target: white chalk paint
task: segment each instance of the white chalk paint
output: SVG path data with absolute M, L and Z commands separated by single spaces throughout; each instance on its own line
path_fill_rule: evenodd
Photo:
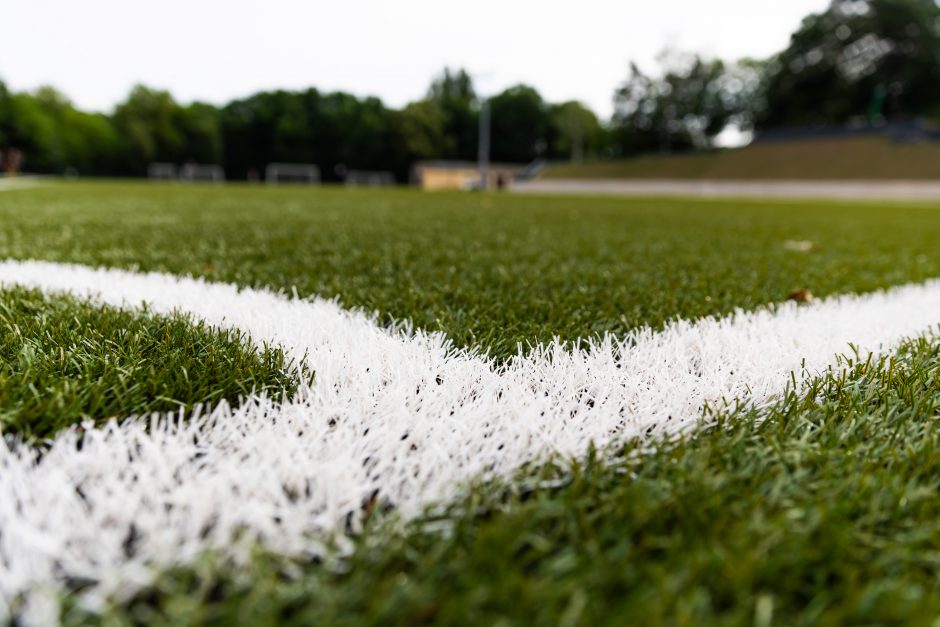
M 590 447 L 678 433 L 698 425 L 705 402 L 740 399 L 759 404 L 772 401 L 803 362 L 810 372 L 824 370 L 852 343 L 864 352 L 884 351 L 940 322 L 940 282 L 906 286 L 868 295 L 831 298 L 810 306 L 787 305 L 720 318 L 670 324 L 663 331 L 638 330 L 621 339 L 607 338 L 576 352 L 551 343 L 501 365 L 472 352 L 452 348 L 442 335 L 383 330 L 364 313 L 342 309 L 335 301 L 299 299 L 195 279 L 39 262 L 0 261 L 0 283 L 68 293 L 127 308 L 146 303 L 155 313 L 186 312 L 215 326 L 244 329 L 256 343 L 277 343 L 317 372 L 314 382 L 288 403 L 255 397 L 234 408 L 223 404 L 200 416 L 134 418 L 95 429 L 64 431 L 40 450 L 23 444 L 0 444 L 0 617 L 13 610 L 32 623 L 47 621 L 58 612 L 56 596 L 68 578 L 94 582 L 82 598 L 89 606 L 123 598 L 149 583 L 160 569 L 189 562 L 209 548 L 236 562 L 248 561 L 252 544 L 295 557 L 319 553 L 326 534 L 342 529 L 374 494 L 409 518 L 428 505 L 453 499 L 470 478 L 513 475 L 524 463 L 543 461 L 553 454 L 578 457 Z

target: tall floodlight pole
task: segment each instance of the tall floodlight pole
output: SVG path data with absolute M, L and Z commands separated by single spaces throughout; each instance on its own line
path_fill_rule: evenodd
M 486 190 L 488 185 L 488 175 L 490 151 L 490 134 L 491 130 L 490 117 L 490 105 L 488 100 L 484 99 L 481 104 L 479 119 L 478 163 L 480 179 L 480 190 Z

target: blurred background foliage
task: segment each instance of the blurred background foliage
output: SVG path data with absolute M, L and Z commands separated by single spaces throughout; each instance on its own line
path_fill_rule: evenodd
M 492 160 L 521 163 L 539 159 L 566 161 L 709 150 L 729 128 L 744 134 L 796 128 L 875 127 L 891 122 L 924 123 L 940 117 L 940 10 L 934 0 L 833 0 L 826 11 L 806 17 L 784 50 L 768 59 L 727 62 L 673 49 L 662 52 L 655 72 L 630 65 L 625 81 L 614 90 L 614 115 L 605 122 L 579 102 L 547 103 L 535 88 L 520 83 L 488 98 L 492 116 Z M 475 160 L 481 99 L 467 71 L 446 69 L 431 84 L 424 98 L 394 110 L 375 98 L 317 91 L 265 91 L 219 106 L 203 103 L 182 104 L 166 92 L 139 85 L 109 114 L 83 112 L 50 86 L 31 92 L 13 92 L 0 83 L 0 150 L 14 148 L 23 154 L 25 171 L 103 176 L 142 176 L 151 162 L 222 164 L 229 178 L 255 178 L 269 162 L 317 163 L 325 180 L 340 180 L 345 169 L 386 170 L 405 182 L 415 161 L 432 159 Z

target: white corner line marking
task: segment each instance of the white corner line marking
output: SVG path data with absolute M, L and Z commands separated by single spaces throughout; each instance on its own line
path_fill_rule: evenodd
M 244 289 L 197 279 L 33 261 L 0 261 L 0 285 L 18 285 L 94 298 L 107 304 L 131 308 L 145 303 L 154 313 L 184 312 L 215 326 L 244 330 L 256 342 L 280 344 L 295 360 L 305 358 L 317 376 L 289 402 L 254 397 L 234 408 L 223 404 L 193 419 L 154 417 L 59 433 L 43 450 L 9 441 L 0 444 L 0 619 L 12 610 L 36 623 L 57 612 L 56 594 L 69 578 L 92 582 L 82 599 L 91 606 L 135 592 L 163 568 L 186 563 L 210 548 L 237 562 L 248 560 L 253 544 L 286 555 L 303 556 L 322 552 L 322 539 L 357 519 L 363 505 L 376 495 L 407 517 L 417 516 L 426 506 L 455 498 L 468 480 L 480 477 L 509 477 L 527 463 L 543 461 L 552 455 L 581 457 L 593 442 L 599 449 L 618 442 L 683 432 L 699 423 L 705 402 L 742 399 L 761 405 L 783 390 L 794 370 L 823 371 L 853 344 L 861 353 L 885 351 L 940 322 L 940 281 L 905 286 L 866 295 L 834 297 L 804 308 L 792 304 L 692 322 L 678 321 L 657 332 L 646 329 L 593 343 L 587 350 L 571 350 L 557 344 L 543 345 L 500 366 L 474 352 L 452 348 L 442 335 L 382 330 L 370 317 L 327 300 L 289 298 L 266 290 Z
M 35 178 L 30 176 L 22 176 L 12 177 L 0 175 L 0 192 L 36 188 L 43 185 Z

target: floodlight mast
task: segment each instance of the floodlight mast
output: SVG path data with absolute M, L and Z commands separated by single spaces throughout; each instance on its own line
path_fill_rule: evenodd
M 481 190 L 486 190 L 488 186 L 488 176 L 490 152 L 490 136 L 491 132 L 490 109 L 490 104 L 488 99 L 484 99 L 481 104 L 479 119 L 479 127 L 478 164 L 480 176 L 480 182 L 479 186 Z

